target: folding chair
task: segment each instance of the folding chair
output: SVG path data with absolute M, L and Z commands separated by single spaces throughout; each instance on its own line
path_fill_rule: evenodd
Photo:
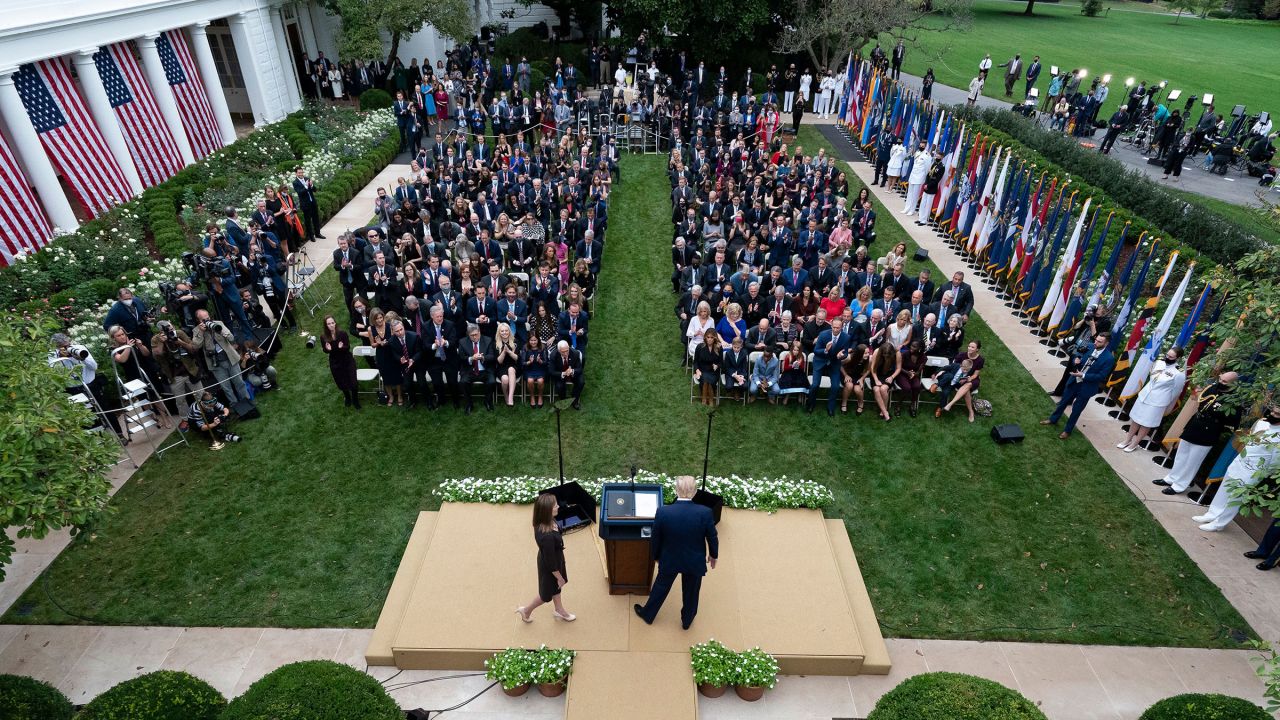
M 380 376 L 380 372 L 376 369 L 358 367 L 356 373 L 358 388 L 360 384 L 376 383 L 375 389 L 370 391 L 360 391 L 366 394 L 371 394 L 378 395 L 382 390 L 383 384 Z M 372 358 L 377 354 L 375 348 L 361 345 L 352 348 L 353 357 Z

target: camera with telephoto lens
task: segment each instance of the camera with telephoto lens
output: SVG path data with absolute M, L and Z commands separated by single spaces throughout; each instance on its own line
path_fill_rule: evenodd
M 314 349 L 316 345 L 316 335 L 308 335 L 305 344 L 308 349 Z

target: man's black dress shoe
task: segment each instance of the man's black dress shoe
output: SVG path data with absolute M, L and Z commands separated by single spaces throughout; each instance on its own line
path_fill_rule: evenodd
M 652 621 L 645 618 L 643 614 L 643 610 L 641 605 L 637 603 L 633 605 L 633 609 L 636 615 L 642 619 L 645 623 L 651 625 Z

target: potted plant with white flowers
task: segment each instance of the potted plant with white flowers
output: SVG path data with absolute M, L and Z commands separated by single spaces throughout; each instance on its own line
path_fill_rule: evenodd
M 485 661 L 486 677 L 501 683 L 504 693 L 513 697 L 522 695 L 527 692 L 533 680 L 536 667 L 534 653 L 522 648 L 508 648 L 495 654 Z
M 701 694 L 710 698 L 721 697 L 734 682 L 738 658 L 738 654 L 713 638 L 706 642 L 696 644 L 690 648 L 691 664 L 695 682 Z
M 530 653 L 534 658 L 531 681 L 536 683 L 539 691 L 544 697 L 555 697 L 564 693 L 576 652 L 566 648 L 549 648 L 542 644 L 539 649 Z
M 753 702 L 760 699 L 766 690 L 775 687 L 779 669 L 776 658 L 756 647 L 737 654 L 737 660 L 734 677 L 735 691 L 741 699 Z

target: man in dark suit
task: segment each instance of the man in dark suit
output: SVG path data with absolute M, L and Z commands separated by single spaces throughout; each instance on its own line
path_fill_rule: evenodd
M 902 301 L 910 296 L 911 281 L 906 275 L 904 271 L 904 262 L 899 259 L 894 265 L 883 274 L 881 281 L 881 288 L 893 287 L 895 293 L 895 297 Z
M 496 333 L 496 327 L 497 309 L 495 301 L 487 296 L 487 287 L 484 283 L 475 287 L 475 296 L 468 300 L 466 306 L 466 321 L 475 324 L 485 337 L 492 339 Z
M 421 339 L 424 357 L 438 405 L 443 407 L 445 400 L 445 388 L 448 387 L 455 409 L 461 405 L 459 391 L 456 358 L 457 333 L 455 324 L 445 318 L 445 311 L 443 305 L 433 305 L 430 312 L 431 324 L 424 329 L 425 336 Z
M 586 260 L 588 268 L 593 275 L 597 275 L 600 271 L 602 244 L 594 238 L 592 230 L 586 230 L 574 249 L 576 259 L 582 259 Z
M 316 190 L 314 182 L 306 176 L 302 167 L 295 167 L 295 178 L 293 182 L 294 193 L 298 198 L 299 207 L 303 216 L 306 239 L 325 239 L 320 233 L 320 227 L 317 202 L 315 194 Z
M 825 255 L 818 258 L 817 263 L 809 271 L 809 281 L 818 295 L 825 297 L 836 280 L 836 273 L 830 269 Z
M 518 347 L 523 346 L 527 338 L 528 307 L 526 302 L 518 297 L 518 292 L 515 284 L 508 284 L 505 289 L 504 294 L 496 303 L 499 322 L 509 325 Z
M 581 352 L 585 352 L 588 339 L 588 315 L 582 312 L 580 304 L 576 301 L 570 303 L 567 309 L 559 315 L 557 327 L 559 338 L 568 343 L 572 349 Z
M 677 237 L 671 250 L 673 269 L 672 278 L 673 292 L 681 292 L 681 278 L 685 269 L 693 265 L 697 255 L 697 251 L 688 245 L 683 237 Z
M 572 349 L 567 341 L 562 340 L 557 343 L 556 351 L 551 357 L 548 364 L 550 372 L 555 384 L 555 392 L 558 398 L 563 398 L 570 393 L 573 399 L 572 406 L 576 411 L 581 409 L 580 400 L 584 383 L 582 369 L 583 357 L 581 351 Z
M 953 274 L 951 283 L 938 288 L 933 299 L 935 303 L 940 303 L 944 293 L 950 291 L 952 295 L 952 302 L 955 308 L 966 320 L 972 309 L 974 301 L 974 295 L 970 286 L 964 282 L 964 272 L 957 271 Z M 940 316 L 940 326 L 942 321 Z
M 853 214 L 851 226 L 856 240 L 854 244 L 865 246 L 869 248 L 876 238 L 875 226 L 876 214 L 872 207 L 870 200 L 864 200 L 862 208 Z
M 869 317 L 865 323 L 860 323 L 854 340 L 854 344 L 863 344 L 871 348 L 875 348 L 884 341 L 887 331 L 888 323 L 882 310 L 877 308 L 872 310 Z
M 849 344 L 852 340 L 851 336 L 843 330 L 843 318 L 837 317 L 831 319 L 829 328 L 824 330 L 818 335 L 813 352 L 813 377 L 807 398 L 806 413 L 812 413 L 816 404 L 816 397 L 823 377 L 828 377 L 830 381 L 827 407 L 829 416 L 834 416 L 840 381 L 840 368 L 849 351 Z
M 1098 391 L 1114 369 L 1115 358 L 1107 347 L 1110 339 L 1110 332 L 1100 332 L 1094 339 L 1094 347 L 1076 355 L 1071 360 L 1070 373 L 1061 399 L 1050 416 L 1044 420 L 1040 421 L 1040 425 L 1055 425 L 1070 405 L 1070 414 L 1063 430 L 1059 435 L 1059 439 L 1065 440 L 1070 436 L 1080 416 L 1087 406 L 1089 401 Z
M 924 303 L 931 303 L 934 299 L 936 287 L 930 278 L 931 274 L 929 269 L 921 269 L 916 280 L 908 282 L 908 289 L 912 291 L 921 291 Z
M 338 273 L 343 290 L 345 305 L 350 308 L 354 296 L 358 292 L 363 295 L 365 287 L 366 277 L 363 267 L 363 257 L 361 252 L 350 247 L 347 235 L 343 234 L 338 237 L 338 246 L 333 252 L 333 258 L 332 265 Z
M 387 349 L 391 358 L 400 365 L 407 388 L 410 406 L 416 405 L 423 380 L 426 377 L 422 343 L 418 334 L 408 329 L 403 321 L 393 320 L 390 325 L 391 335 L 387 342 Z M 428 393 L 427 402 L 429 408 L 434 408 L 434 402 Z
M 442 307 L 444 318 L 457 327 L 466 321 L 466 308 L 465 304 L 466 298 L 451 288 L 452 281 L 449 275 L 442 273 L 437 278 L 439 289 L 431 298 L 431 304 Z
M 873 301 L 872 306 L 873 310 L 880 310 L 887 322 L 896 319 L 897 314 L 901 307 L 900 301 L 896 299 L 896 294 L 893 284 L 883 288 L 881 297 Z
M 647 624 L 652 624 L 674 583 L 676 576 L 680 576 L 682 588 L 681 624 L 687 631 L 697 614 L 700 585 L 708 567 L 715 569 L 718 558 L 718 538 L 711 509 L 691 502 L 695 491 L 694 478 L 682 475 L 676 481 L 677 502 L 658 509 L 652 528 L 651 555 L 658 563 L 658 573 L 646 603 L 633 605 L 634 612 Z
M 931 306 L 927 305 L 924 300 L 923 293 L 917 290 L 911 292 L 909 303 L 901 308 L 907 310 L 911 313 L 911 321 L 913 325 L 917 325 L 921 323 L 929 312 Z
M 481 334 L 481 329 L 473 323 L 468 325 L 468 335 L 459 342 L 459 357 L 463 365 L 461 373 L 467 385 L 465 407 L 465 414 L 470 414 L 473 409 L 473 402 L 469 388 L 471 383 L 484 383 L 484 403 L 487 410 L 493 411 L 493 394 L 496 383 L 493 369 L 495 364 L 495 353 L 492 339 Z

